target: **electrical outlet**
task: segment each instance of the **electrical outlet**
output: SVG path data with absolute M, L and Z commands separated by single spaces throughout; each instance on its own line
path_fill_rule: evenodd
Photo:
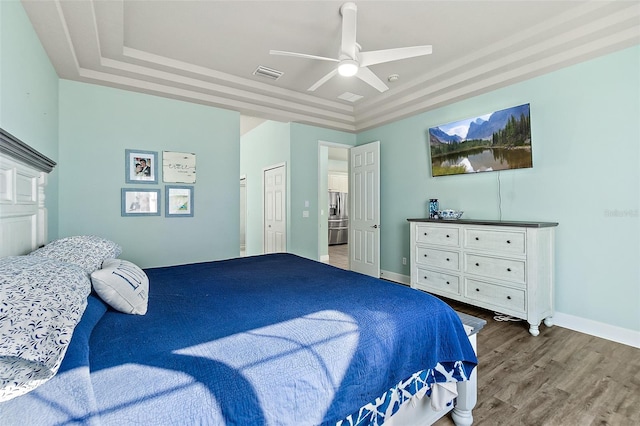
M 407 264 L 407 260 L 406 257 L 403 257 L 402 260 L 402 264 L 405 265 Z

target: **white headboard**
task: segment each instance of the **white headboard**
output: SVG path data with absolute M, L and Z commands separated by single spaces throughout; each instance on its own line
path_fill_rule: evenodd
M 0 128 L 0 257 L 26 254 L 47 242 L 47 211 L 45 205 L 44 189 L 47 183 L 47 175 L 52 170 L 56 163 Z

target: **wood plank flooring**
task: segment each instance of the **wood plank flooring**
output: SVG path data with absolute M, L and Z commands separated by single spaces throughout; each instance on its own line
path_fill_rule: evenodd
M 328 249 L 329 257 L 329 264 L 336 267 L 349 270 L 348 251 L 348 244 L 340 244 L 338 245 L 330 245 Z
M 495 313 L 451 300 L 444 300 L 457 310 L 487 320 L 487 324 L 478 336 L 479 371 L 478 376 L 478 402 L 474 411 L 474 425 L 508 425 L 563 426 L 608 425 L 617 426 L 640 425 L 640 349 L 631 347 L 556 326 L 548 328 L 542 324 L 539 337 L 529 335 L 527 322 L 498 322 L 493 319 Z M 449 416 L 435 423 L 439 426 L 454 425 Z
M 486 320 L 487 324 L 478 335 L 479 372 L 478 377 L 478 401 L 473 413 L 474 425 L 483 426 L 581 426 L 600 425 L 623 426 L 640 425 L 640 349 L 631 347 L 556 326 L 549 328 L 541 324 L 539 337 L 529 335 L 527 322 L 495 322 L 493 312 L 451 300 L 445 299 L 454 309 Z M 348 270 L 348 245 L 329 246 L 330 264 Z M 438 426 L 449 426 L 455 423 L 447 416 L 434 424 Z

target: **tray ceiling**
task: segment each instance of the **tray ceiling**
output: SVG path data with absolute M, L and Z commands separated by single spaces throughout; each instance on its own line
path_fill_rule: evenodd
M 537 76 L 569 65 L 640 43 L 640 1 L 358 1 L 357 41 L 365 51 L 426 44 L 434 46 L 432 55 L 371 66 L 371 70 L 391 88 L 382 94 L 355 78 L 335 77 L 314 92 L 306 90 L 336 64 L 329 62 L 269 55 L 271 49 L 284 50 L 336 57 L 340 41 L 340 1 L 108 1 L 22 0 L 23 5 L 60 78 L 115 87 L 239 111 L 242 115 L 287 122 L 297 122 L 351 132 L 361 131 Z M 284 72 L 277 81 L 252 74 L 259 65 Z M 347 92 L 362 97 L 354 102 L 338 98 Z M 400 76 L 396 82 L 387 82 L 392 73 Z

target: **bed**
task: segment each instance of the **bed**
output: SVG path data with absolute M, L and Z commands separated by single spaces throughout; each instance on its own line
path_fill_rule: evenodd
M 45 311 L 51 311 L 50 306 L 61 305 L 53 319 L 68 322 L 54 327 L 58 334 L 52 341 L 66 343 L 49 368 L 34 388 L 20 391 L 0 402 L 2 424 L 16 425 L 87 424 L 151 424 L 322 425 L 429 424 L 451 411 L 455 424 L 471 424 L 476 395 L 476 359 L 474 347 L 458 315 L 449 306 L 433 296 L 405 286 L 347 271 L 291 254 L 275 254 L 142 270 L 119 258 L 118 244 L 95 236 L 63 238 L 41 247 L 43 235 L 37 226 L 6 232 L 20 218 L 36 225 L 44 207 L 35 194 L 31 212 L 6 202 L 0 217 L 3 251 L 0 261 L 0 286 L 13 282 L 32 284 L 36 275 L 54 289 Z M 96 277 L 113 267 L 117 272 L 129 268 L 147 284 L 135 287 L 136 303 L 118 307 Z M 93 244 L 92 249 L 82 248 L 83 256 L 90 254 L 91 265 L 55 254 L 69 241 Z M 1 159 L 4 175 L 22 168 L 33 170 L 33 182 L 46 182 L 43 171 L 17 158 Z M 5 306 L 2 329 L 12 314 Z M 1 360 L 15 354 L 0 353 Z M 45 290 L 38 300 L 47 301 Z M 25 285 L 16 285 L 24 294 Z

